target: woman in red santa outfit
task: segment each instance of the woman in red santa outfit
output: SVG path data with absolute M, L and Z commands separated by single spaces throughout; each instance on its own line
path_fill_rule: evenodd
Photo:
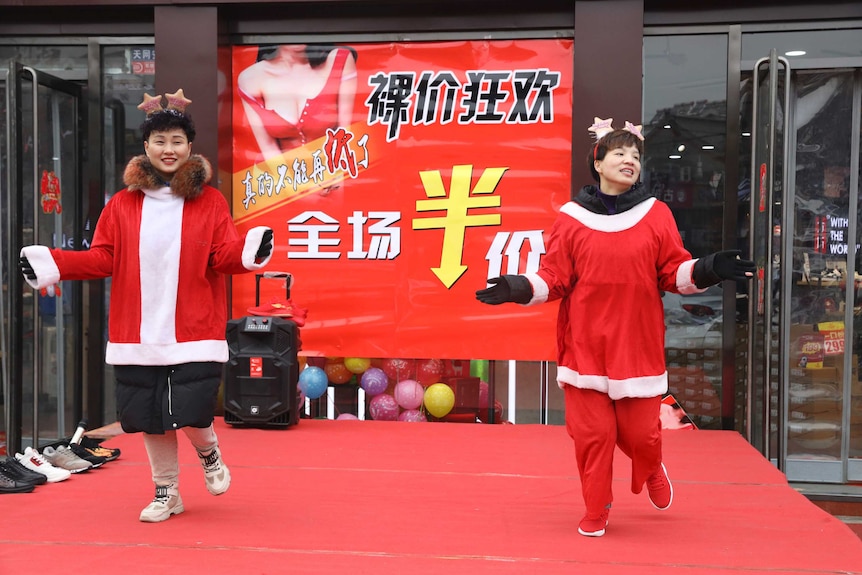
M 125 432 L 142 432 L 155 486 L 155 498 L 140 513 L 141 522 L 160 522 L 184 511 L 179 485 L 177 430 L 182 429 L 199 456 L 208 491 L 215 496 L 226 492 L 232 480 L 221 453 L 212 423 L 223 364 L 229 356 L 225 333 L 227 314 L 225 274 L 237 274 L 259 269 L 268 264 L 272 249 L 272 230 L 263 226 L 251 229 L 242 238 L 234 225 L 227 202 L 219 191 L 208 184 L 213 174 L 208 160 L 191 152 L 196 129 L 185 109 L 191 103 L 180 90 L 166 96 L 168 107 L 163 107 L 161 97 L 146 96 L 139 108 L 148 113 L 142 128 L 145 154 L 131 159 L 124 173 L 126 188 L 109 199 L 99 218 L 89 251 L 69 251 L 37 245 L 22 248 L 20 266 L 27 282 L 36 289 L 47 288 L 62 280 L 112 279 L 106 362 L 115 366 L 117 404 L 121 425 Z
M 597 119 L 590 129 L 598 138 L 587 161 L 597 185 L 584 186 L 572 202 L 565 204 L 551 230 L 547 250 L 536 273 L 490 278 L 488 287 L 476 292 L 477 300 L 494 305 L 508 301 L 528 305 L 560 300 L 557 327 L 558 366 L 557 383 L 565 392 L 566 427 L 574 443 L 586 512 L 577 529 L 584 536 L 604 536 L 612 500 L 613 456 L 616 445 L 632 460 L 631 491 L 639 494 L 646 483 L 651 504 L 661 510 L 671 507 L 673 489 L 662 461 L 660 403 L 667 386 L 664 346 L 665 329 L 661 291 L 694 294 L 725 279 L 739 280 L 752 277 L 754 262 L 738 259 L 739 251 L 723 251 L 695 260 L 683 246 L 672 211 L 639 183 L 643 146 L 641 128 L 626 122 L 625 129 L 612 129 L 612 120 Z

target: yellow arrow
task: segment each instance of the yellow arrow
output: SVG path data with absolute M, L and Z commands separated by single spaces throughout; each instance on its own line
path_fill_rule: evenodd
M 446 215 L 442 217 L 418 218 L 413 221 L 413 230 L 444 228 L 444 235 L 440 266 L 431 270 L 446 287 L 450 288 L 468 268 L 461 263 L 463 251 L 465 227 L 498 225 L 502 222 L 500 214 L 468 215 L 469 208 L 500 207 L 500 197 L 492 195 L 507 168 L 489 168 L 484 170 L 471 195 L 472 165 L 458 165 L 453 167 L 448 198 L 447 199 L 440 171 L 429 171 L 419 173 L 429 200 L 418 200 L 416 204 L 417 212 L 445 210 Z

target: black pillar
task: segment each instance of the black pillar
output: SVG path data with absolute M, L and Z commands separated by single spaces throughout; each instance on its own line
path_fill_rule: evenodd
M 193 151 L 204 156 L 212 163 L 214 176 L 212 185 L 219 187 L 216 177 L 218 173 L 218 137 L 217 114 L 218 84 L 218 8 L 213 6 L 155 6 L 154 22 L 156 55 L 155 85 L 157 94 L 164 94 L 182 88 L 186 97 L 194 101 L 188 110 L 195 122 L 197 134 L 193 147 Z
M 642 125 L 642 57 L 644 4 L 643 0 L 575 1 L 573 130 L 572 145 L 573 162 L 572 177 L 572 189 L 574 194 L 584 185 L 593 182 L 587 164 L 587 157 L 592 141 L 588 130 L 595 116 L 614 119 L 614 127 L 623 127 L 625 121 Z

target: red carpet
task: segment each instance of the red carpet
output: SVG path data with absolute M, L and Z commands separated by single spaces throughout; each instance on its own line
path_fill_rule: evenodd
M 862 542 L 843 524 L 796 493 L 778 472 L 735 432 L 671 431 L 665 433 L 665 461 L 676 492 L 672 508 L 664 513 L 651 508 L 645 492 L 635 497 L 629 490 L 627 458 L 618 453 L 614 503 L 606 536 L 593 539 L 576 534 L 583 508 L 571 444 L 562 426 L 303 420 L 288 431 L 228 428 L 219 418 L 217 425 L 224 456 L 234 476 L 230 492 L 217 498 L 207 494 L 197 460 L 184 437 L 180 437 L 181 489 L 187 512 L 160 524 L 141 524 L 136 517 L 152 496 L 148 465 L 140 436 L 124 435 L 104 442 L 123 451 L 121 458 L 99 469 L 20 495 L 0 495 L 0 573 L 75 572 L 94 574 L 356 574 L 622 574 L 862 574 Z

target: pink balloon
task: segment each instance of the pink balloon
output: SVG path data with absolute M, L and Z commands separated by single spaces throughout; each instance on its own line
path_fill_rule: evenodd
M 399 421 L 410 422 L 427 422 L 427 419 L 423 412 L 417 409 L 409 409 L 411 410 L 406 410 L 401 413 L 398 418 Z
M 406 379 L 397 383 L 394 388 L 394 397 L 399 406 L 407 410 L 414 410 L 419 408 L 422 404 L 424 396 L 424 389 L 422 385 L 415 380 L 410 379 Z
M 358 420 L 358 418 L 356 415 L 349 413 L 341 413 L 343 414 L 339 414 L 336 418 L 338 420 Z
M 373 420 L 386 421 L 396 421 L 399 415 L 400 409 L 394 397 L 384 393 L 374 396 L 369 403 L 369 412 Z

